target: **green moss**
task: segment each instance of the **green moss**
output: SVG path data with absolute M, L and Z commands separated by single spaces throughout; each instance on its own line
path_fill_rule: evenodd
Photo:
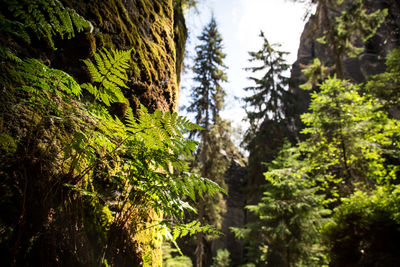
M 128 72 L 130 91 L 125 92 L 129 99 L 131 107 L 137 107 L 141 103 L 146 105 L 151 110 L 157 109 L 168 110 L 177 110 L 177 100 L 179 93 L 179 78 L 183 60 L 187 32 L 181 7 L 175 0 L 135 0 L 129 1 L 129 7 L 125 6 L 125 0 L 111 0 L 107 1 L 97 0 L 80 1 L 76 0 L 62 0 L 67 6 L 76 9 L 78 13 L 91 21 L 95 27 L 93 36 L 98 49 L 104 47 L 108 48 L 129 49 L 133 47 L 131 68 Z M 143 252 L 144 266 L 161 266 L 161 237 L 154 227 L 150 229 L 142 231 L 135 236 Z M 148 223 L 152 224 L 159 219 L 154 213 L 149 219 Z M 108 213 L 100 210 L 92 216 L 99 218 Z M 143 221 L 144 217 L 137 220 Z
M 128 49 L 132 47 L 136 50 L 132 54 L 132 70 L 130 79 L 133 85 L 140 84 L 141 91 L 132 92 L 143 103 L 149 103 L 152 107 L 166 110 L 176 109 L 179 89 L 179 75 L 182 65 L 184 45 L 186 38 L 186 29 L 181 9 L 173 0 L 154 1 L 150 0 L 138 0 L 130 2 L 130 6 L 126 7 L 122 0 L 101 1 L 97 0 L 89 0 L 83 4 L 82 1 L 72 0 L 64 0 L 68 5 L 77 9 L 78 13 L 91 20 L 96 29 L 95 35 L 97 47 Z
M 137 232 L 135 238 L 139 243 L 142 249 L 143 261 L 143 267 L 162 267 L 162 244 L 163 240 L 162 236 L 157 227 L 147 227 L 144 224 Z M 163 215 L 158 215 L 155 211 L 150 211 L 147 222 L 148 225 L 154 225 L 162 220 Z
M 0 152 L 6 154 L 15 153 L 17 149 L 17 145 L 13 138 L 12 137 L 5 133 L 0 133 Z

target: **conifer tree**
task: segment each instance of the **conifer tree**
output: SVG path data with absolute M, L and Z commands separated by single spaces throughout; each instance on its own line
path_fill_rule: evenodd
M 224 98 L 226 94 L 222 87 L 222 83 L 227 81 L 226 74 L 224 70 L 226 67 L 223 62 L 225 55 L 222 50 L 222 38 L 217 28 L 217 24 L 213 16 L 208 25 L 207 24 L 198 38 L 200 43 L 196 48 L 196 56 L 193 71 L 195 75 L 194 80 L 197 85 L 193 88 L 191 105 L 188 107 L 188 111 L 195 113 L 196 123 L 204 129 L 197 133 L 200 140 L 200 144 L 196 159 L 194 166 L 198 168 L 203 177 L 209 177 L 219 184 L 223 185 L 223 177 L 226 167 L 226 162 L 221 152 L 224 148 L 224 140 L 226 140 L 225 122 L 220 118 L 220 112 L 224 105 Z M 205 196 L 199 199 L 198 204 L 198 220 L 202 223 L 208 223 L 213 224 L 218 227 L 221 220 L 221 214 L 224 208 L 224 203 L 222 193 L 212 198 Z M 201 267 L 205 256 L 204 247 L 206 240 L 205 234 L 198 234 L 196 242 L 196 266 Z
M 317 188 L 313 187 L 302 167 L 308 163 L 300 160 L 301 151 L 296 147 L 289 147 L 289 144 L 285 144 L 277 157 L 273 162 L 268 164 L 269 171 L 264 174 L 269 183 L 264 187 L 265 191 L 261 200 L 257 205 L 249 205 L 245 208 L 258 219 L 253 222 L 247 223 L 244 228 L 231 227 L 231 229 L 239 239 L 243 239 L 246 249 L 245 262 L 257 266 L 323 266 L 324 261 L 320 244 L 321 240 L 318 232 L 325 221 L 323 217 L 330 212 L 322 207 L 323 195 L 316 194 Z
M 265 183 L 265 179 L 263 173 L 266 169 L 262 162 L 269 162 L 274 158 L 282 145 L 285 138 L 289 138 L 294 143 L 290 129 L 291 121 L 290 114 L 292 114 L 290 101 L 294 98 L 288 91 L 289 78 L 285 76 L 285 72 L 289 69 L 289 64 L 287 64 L 284 58 L 288 53 L 284 52 L 278 50 L 279 45 L 270 44 L 262 31 L 259 36 L 263 39 L 263 44 L 260 50 L 253 52 L 249 52 L 250 57 L 249 61 L 258 65 L 244 69 L 251 72 L 253 76 L 248 78 L 255 84 L 244 89 L 253 93 L 245 98 L 247 117 L 251 127 L 247 130 L 244 138 L 244 142 L 250 153 L 249 160 L 247 182 L 247 191 L 252 193 L 249 197 L 249 202 L 254 204 L 262 196 L 262 191 L 259 185 Z
M 288 53 L 276 49 L 281 45 L 273 44 L 271 45 L 261 30 L 260 36 L 263 40 L 263 46 L 259 51 L 253 52 L 249 52 L 250 57 L 249 61 L 252 62 L 256 61 L 262 64 L 254 67 L 244 68 L 254 74 L 257 73 L 264 72 L 262 77 L 258 78 L 253 76 L 248 78 L 256 85 L 245 88 L 246 91 L 252 91 L 253 95 L 244 98 L 247 108 L 246 110 L 248 119 L 250 123 L 250 131 L 257 131 L 261 122 L 267 119 L 275 121 L 281 121 L 285 116 L 286 111 L 283 104 L 286 100 L 288 94 L 287 87 L 290 78 L 284 76 L 284 72 L 289 69 L 289 64 L 287 64 L 284 58 Z

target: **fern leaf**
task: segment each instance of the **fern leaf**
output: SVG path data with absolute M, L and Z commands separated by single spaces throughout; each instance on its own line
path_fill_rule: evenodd
M 68 74 L 62 71 L 57 69 L 53 69 L 48 67 L 39 61 L 35 59 L 27 59 L 21 62 L 20 62 L 15 73 L 19 77 L 29 86 L 22 86 L 19 88 L 26 91 L 27 88 L 34 88 L 39 89 L 34 92 L 39 98 L 37 99 L 49 102 L 50 94 L 48 93 L 55 93 L 61 96 L 67 95 L 72 96 L 79 96 L 81 93 L 81 88 L 77 82 Z M 31 89 L 27 90 L 33 93 Z
M 22 24 L 23 28 L 17 28 L 16 34 L 19 34 L 26 37 L 26 30 L 29 30 L 35 33 L 38 38 L 46 38 L 53 49 L 56 49 L 53 38 L 57 34 L 63 39 L 65 35 L 69 39 L 75 36 L 74 25 L 78 32 L 79 32 L 86 28 L 92 28 L 90 22 L 86 20 L 78 14 L 73 9 L 65 8 L 61 2 L 57 0 L 39 0 L 35 1 L 27 0 L 22 0 L 18 1 L 14 0 L 7 1 L 8 8 L 12 13 L 17 22 Z M 23 39 L 29 40 L 27 37 Z
M 96 99 L 100 99 L 107 106 L 114 102 L 127 102 L 120 88 L 128 88 L 125 82 L 127 79 L 126 69 L 131 65 L 128 64 L 131 58 L 131 50 L 123 51 L 115 50 L 109 51 L 104 49 L 101 51 L 94 54 L 94 58 L 96 65 L 89 60 L 84 60 L 85 65 L 87 66 L 93 80 L 98 86 L 98 94 L 94 95 Z

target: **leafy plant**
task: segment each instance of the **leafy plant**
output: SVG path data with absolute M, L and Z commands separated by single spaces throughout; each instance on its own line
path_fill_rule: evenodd
M 306 266 L 320 266 L 324 264 L 323 249 L 321 243 L 319 232 L 324 222 L 324 217 L 330 212 L 322 207 L 323 195 L 316 194 L 318 188 L 313 187 L 303 170 L 303 162 L 299 161 L 300 154 L 298 148 L 291 148 L 285 145 L 276 160 L 269 165 L 270 169 L 265 173 L 265 177 L 268 182 L 261 200 L 258 204 L 245 206 L 247 210 L 256 216 L 257 220 L 246 224 L 244 228 L 231 228 L 237 238 L 243 239 L 247 249 L 246 262 L 255 264 L 257 266 L 298 266 L 302 264 Z
M 399 228 L 400 224 L 400 188 L 398 184 L 394 186 L 379 186 L 371 192 L 367 192 L 357 191 L 347 198 L 343 198 L 343 204 L 338 207 L 334 210 L 332 221 L 325 226 L 323 231 L 326 236 L 329 243 L 331 262 L 330 266 L 367 266 L 371 265 L 382 266 L 396 266 L 400 264 L 398 253 L 400 247 L 397 241 L 400 236 Z
M 185 211 L 196 211 L 185 199 L 197 200 L 206 193 L 212 196 L 224 190 L 210 180 L 188 172 L 189 168 L 188 159 L 196 148 L 197 142 L 185 138 L 184 133 L 202 128 L 175 113 L 157 111 L 151 114 L 142 105 L 137 111 L 137 116 L 128 108 L 124 123 L 110 115 L 105 106 L 97 103 L 78 104 L 73 100 L 81 95 L 81 88 L 96 88 L 88 84 L 81 86 L 65 72 L 50 68 L 36 59 L 26 59 L 19 63 L 15 73 L 22 84 L 16 89 L 24 94 L 24 100 L 20 104 L 40 109 L 42 116 L 49 116 L 53 111 L 64 124 L 71 120 L 77 125 L 70 134 L 71 140 L 63 146 L 63 156 L 60 174 L 66 187 L 81 194 L 91 208 L 87 216 L 98 221 L 92 229 L 99 232 L 103 242 L 113 237 L 106 235 L 113 225 L 124 225 L 135 220 L 134 216 L 138 211 L 145 216 L 150 209 L 170 218 L 171 223 L 163 225 L 167 228 L 164 236 L 174 242 L 177 238 L 201 232 L 216 234 L 217 233 L 212 227 L 200 225 L 197 221 L 187 224 L 179 223 Z M 120 86 L 125 85 L 117 78 L 126 75 L 125 71 L 129 66 L 130 51 L 104 51 L 96 57 L 98 67 L 86 62 L 87 66 L 92 69 L 91 73 L 97 76 L 93 79 L 99 85 L 102 102 L 108 104 L 123 97 Z M 112 198 L 101 184 L 105 182 L 118 194 Z M 130 230 L 134 234 L 139 225 L 138 221 Z
M 301 145 L 304 153 L 308 154 L 310 172 L 316 180 L 330 188 L 331 192 L 336 195 L 339 188 L 339 195 L 349 195 L 356 186 L 370 187 L 376 183 L 388 181 L 395 178 L 395 168 L 386 166 L 383 154 L 385 147 L 392 144 L 392 139 L 398 126 L 398 122 L 388 118 L 386 113 L 380 110 L 380 103 L 367 95 L 362 96 L 358 93 L 359 87 L 348 82 L 334 78 L 329 78 L 320 87 L 321 91 L 312 93 L 312 101 L 310 105 L 311 112 L 302 115 L 302 119 L 307 127 L 303 130 L 303 134 L 308 134 L 309 138 Z
M 106 106 L 110 106 L 110 103 L 117 102 L 127 102 L 120 88 L 128 88 L 126 84 L 127 78 L 126 70 L 130 67 L 129 62 L 131 58 L 131 50 L 124 51 L 116 50 L 111 50 L 111 52 L 105 49 L 101 51 L 94 54 L 96 65 L 89 60 L 84 60 L 85 65 L 87 66 L 93 80 L 94 84 L 90 83 L 85 83 L 80 85 L 94 95 L 95 99 L 100 99 Z
M 218 249 L 217 252 L 216 256 L 213 259 L 213 263 L 211 267 L 227 267 L 231 266 L 230 254 L 228 250 L 226 249 Z
M 30 58 L 32 59 L 26 59 L 20 62 L 17 66 L 15 74 L 18 77 L 25 83 L 19 89 L 32 94 L 28 101 L 35 106 L 41 106 L 36 104 L 40 102 L 40 104 L 52 105 L 51 93 L 64 98 L 64 101 L 68 99 L 64 96 L 70 96 L 79 97 L 81 94 L 81 88 L 77 82 L 67 73 L 57 69 L 50 68 L 38 60 Z M 53 105 L 55 109 L 58 107 Z
M 361 40 L 364 42 L 371 38 L 376 32 L 385 19 L 388 13 L 387 9 L 378 10 L 368 15 L 362 0 L 352 1 L 348 8 L 342 12 L 340 16 L 331 16 L 334 14 L 330 14 L 330 9 L 337 7 L 339 5 L 343 4 L 343 0 L 321 0 L 319 2 L 326 21 L 326 29 L 323 36 L 317 39 L 318 42 L 325 44 L 332 48 L 334 58 L 336 73 L 339 78 L 343 78 L 343 70 L 342 61 L 345 56 L 355 57 L 363 51 L 363 47 L 357 47 L 354 40 Z
M 75 32 L 80 32 L 87 28 L 92 28 L 91 23 L 82 17 L 74 10 L 69 8 L 65 8 L 59 0 L 11 0 L 6 2 L 9 10 L 13 14 L 13 19 L 9 19 L 1 15 L 0 18 L 1 29 L 16 36 L 22 37 L 22 39 L 29 43 L 30 39 L 28 31 L 32 31 L 40 38 L 45 37 L 53 49 L 56 49 L 54 43 L 53 36 L 58 35 L 63 39 L 65 36 L 68 40 L 75 36 Z
M 400 104 L 400 97 L 398 89 L 400 85 L 400 48 L 396 48 L 389 53 L 386 58 L 386 72 L 370 77 L 365 87 L 366 92 L 373 95 L 377 97 L 382 101 L 385 108 L 398 108 Z
M 170 244 L 166 242 L 164 243 L 163 244 L 163 266 L 168 267 L 193 267 L 192 262 L 190 258 L 186 256 L 183 256 L 179 254 L 177 249 L 175 249 L 171 248 Z

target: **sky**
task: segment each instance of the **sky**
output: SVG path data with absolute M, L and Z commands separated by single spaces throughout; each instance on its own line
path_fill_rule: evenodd
M 247 94 L 243 89 L 253 84 L 246 78 L 251 74 L 242 68 L 250 67 L 248 51 L 258 51 L 262 45 L 262 40 L 259 36 L 261 29 L 270 43 L 277 43 L 281 44 L 280 50 L 290 52 L 286 60 L 290 65 L 296 60 L 301 34 L 306 23 L 303 18 L 306 11 L 306 5 L 286 0 L 201 0 L 197 8 L 199 13 L 191 9 L 186 15 L 186 21 L 189 32 L 189 36 L 186 47 L 187 51 L 187 56 L 185 60 L 186 70 L 182 75 L 180 103 L 181 107 L 189 104 L 190 88 L 194 86 L 192 81 L 193 75 L 189 69 L 195 56 L 194 48 L 198 43 L 197 38 L 205 25 L 209 23 L 212 12 L 215 16 L 219 31 L 223 39 L 223 52 L 227 55 L 224 62 L 227 68 L 228 82 L 223 85 L 227 95 L 225 109 L 221 112 L 221 117 L 230 120 L 234 128 L 242 128 L 243 132 L 248 125 L 243 121 L 245 113 L 241 99 Z

